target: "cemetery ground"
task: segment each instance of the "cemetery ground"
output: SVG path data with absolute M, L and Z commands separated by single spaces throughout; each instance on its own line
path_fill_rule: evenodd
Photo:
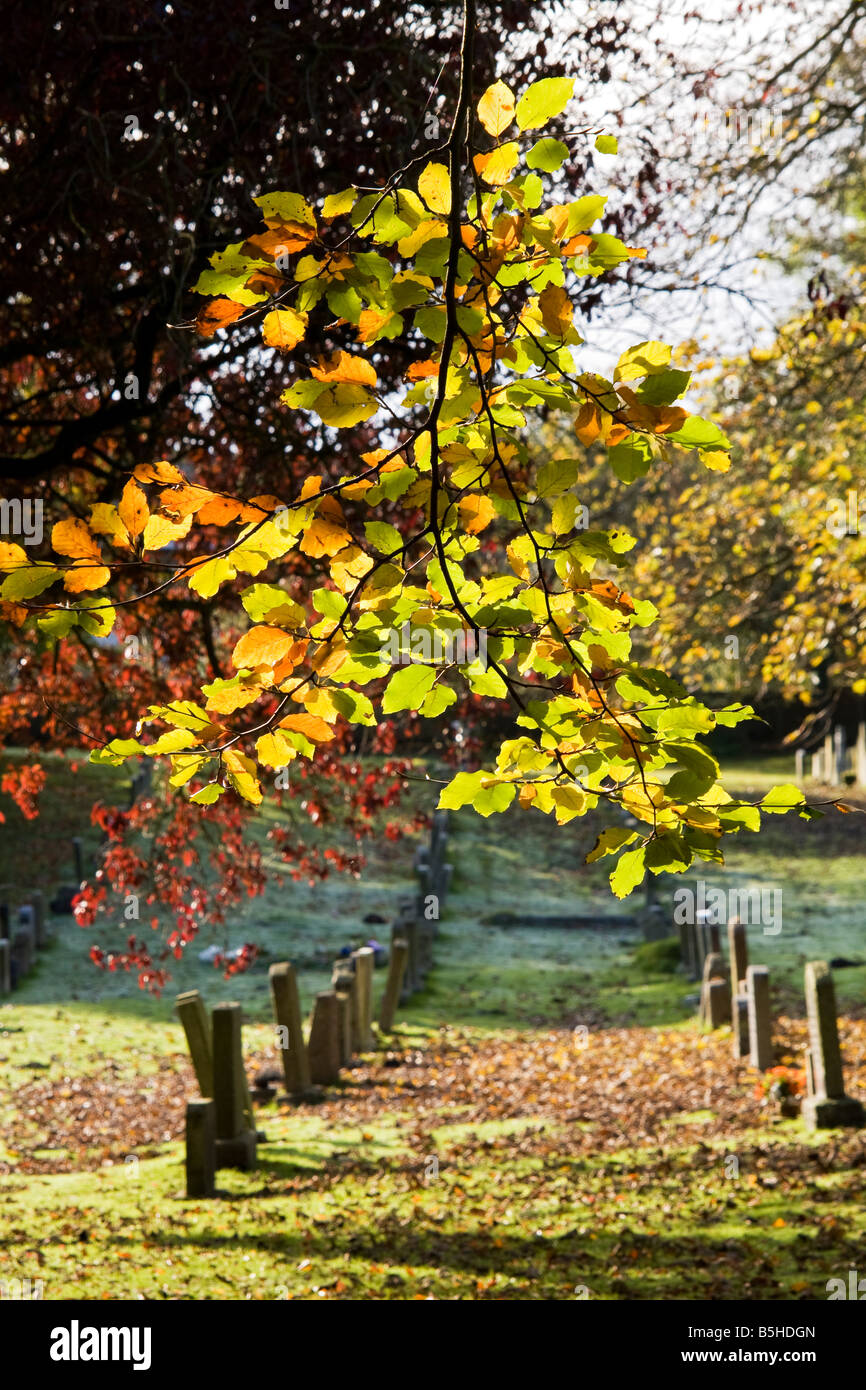
M 729 1028 L 703 1033 L 695 1017 L 695 986 L 676 967 L 678 951 L 619 921 L 641 908 L 639 894 L 619 904 L 606 889 L 603 866 L 581 862 L 599 829 L 579 821 L 557 830 L 532 813 L 480 820 L 469 810 L 453 815 L 448 853 L 456 871 L 426 987 L 398 1011 L 396 1030 L 313 1103 L 256 1108 L 265 1136 L 253 1172 L 219 1169 L 215 1200 L 183 1196 L 183 1106 L 197 1090 L 173 1007 L 174 993 L 198 987 L 209 1005 L 234 998 L 243 1003 L 246 1074 L 277 1064 L 266 971 L 275 960 L 295 960 L 304 1010 L 327 983 L 334 951 L 373 934 L 386 942 L 396 898 L 410 886 L 412 842 L 378 839 L 360 882 L 337 876 L 313 888 L 291 883 L 249 903 L 232 923 L 225 944 L 256 941 L 263 955 L 249 973 L 228 979 L 191 953 L 160 1000 L 142 994 L 131 977 L 101 974 L 85 959 L 90 942 L 109 946 L 121 927 L 82 931 L 68 917 L 52 919 L 56 937 L 12 999 L 0 1002 L 0 1280 L 42 1280 L 45 1299 L 827 1299 L 826 1281 L 862 1267 L 866 1236 L 866 1131 L 807 1131 L 800 1119 L 784 1119 L 746 1060 L 733 1062 Z M 705 865 L 707 885 L 783 889 L 782 930 L 767 936 L 759 923 L 748 930 L 750 962 L 769 965 L 776 1063 L 800 1066 L 806 1043 L 802 964 L 813 959 L 866 960 L 862 942 L 866 820 L 836 813 L 814 823 L 771 817 L 761 838 L 742 834 L 722 866 Z M 866 1097 L 866 963 L 834 970 L 847 1090 Z M 728 786 L 745 793 L 791 777 L 791 759 L 732 768 Z M 75 797 L 61 795 L 44 809 L 60 848 L 74 831 Z M 29 886 L 30 867 L 6 834 L 0 880 Z M 106 793 L 103 770 L 81 767 L 72 780 L 79 800 Z M 521 926 L 527 915 L 595 919 L 594 927 Z M 422 782 L 417 804 L 432 800 Z

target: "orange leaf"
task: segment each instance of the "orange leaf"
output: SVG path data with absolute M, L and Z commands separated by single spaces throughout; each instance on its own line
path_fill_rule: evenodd
M 280 721 L 279 727 L 295 730 L 314 742 L 325 742 L 334 738 L 335 732 L 325 721 L 316 715 L 306 714 L 296 714 L 288 716 Z
M 265 344 L 284 352 L 293 349 L 303 337 L 307 327 L 308 315 L 290 308 L 274 310 L 267 314 L 262 324 L 262 333 Z
M 592 444 L 599 436 L 602 426 L 600 410 L 593 402 L 587 401 L 582 406 L 576 418 L 575 425 L 575 432 L 579 440 L 586 445 Z
M 118 512 L 131 537 L 135 538 L 143 532 L 150 514 L 145 494 L 131 478 L 124 487 L 118 507 Z
M 205 305 L 199 312 L 196 319 L 196 327 L 199 334 L 207 338 L 212 338 L 218 329 L 226 326 L 238 318 L 244 311 L 245 306 L 225 297 L 218 297 Z
M 243 510 L 242 504 L 232 499 L 219 496 L 213 496 L 199 509 L 197 519 L 199 523 L 204 524 L 224 525 L 236 519 Z
M 140 465 L 135 468 L 133 475 L 139 482 L 167 484 L 183 484 L 185 480 L 183 475 L 178 468 L 164 460 L 155 463 Z
M 338 349 L 330 358 L 320 358 L 318 366 L 311 369 L 313 379 L 330 384 L 340 383 L 377 386 L 377 375 L 374 368 L 365 359 Z
M 290 634 L 278 628 L 266 625 L 260 625 L 250 629 L 239 639 L 232 654 L 232 662 L 236 668 L 266 666 L 275 667 L 287 656 L 293 645 L 295 639 Z
M 474 494 L 465 497 L 458 503 L 458 511 L 462 524 L 468 533 L 474 535 L 485 529 L 496 515 L 495 509 L 489 498 L 480 494 Z
M 64 588 L 71 593 L 78 593 L 97 588 L 107 583 L 110 578 L 110 570 L 104 566 L 76 566 L 65 573 L 64 580 Z
M 57 553 L 73 559 L 101 560 L 101 552 L 98 544 L 84 521 L 77 518 L 72 518 L 57 523 L 52 530 L 52 546 Z
M 350 533 L 341 526 L 332 524 L 324 517 L 317 517 L 308 526 L 299 547 L 302 552 L 315 558 L 325 555 L 333 556 L 352 542 Z
M 514 173 L 519 155 L 519 149 L 516 142 L 509 142 L 488 153 L 476 155 L 473 162 L 476 171 L 490 186 L 501 186 L 509 182 Z

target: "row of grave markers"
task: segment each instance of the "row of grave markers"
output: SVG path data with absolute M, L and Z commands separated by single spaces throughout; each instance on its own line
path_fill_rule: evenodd
M 841 725 L 826 733 L 822 746 L 811 754 L 810 773 L 812 779 L 830 786 L 842 786 L 848 778 L 861 787 L 866 787 L 866 722 L 861 721 L 858 726 L 856 741 L 851 747 L 847 745 L 845 732 Z M 806 752 L 803 748 L 795 751 L 796 781 L 801 785 L 806 781 Z
M 186 1103 L 186 1188 L 188 1197 L 214 1196 L 216 1170 L 223 1167 L 252 1168 L 255 1164 L 258 1133 L 243 1061 L 242 1042 L 242 1011 L 239 1003 L 225 1003 L 214 1006 L 209 1019 L 199 990 L 178 994 L 175 1007 L 183 1027 L 200 1094 Z M 318 1094 L 317 1087 L 335 1084 L 356 1053 L 370 1052 L 378 1043 L 373 1024 L 373 989 L 374 949 L 364 946 L 334 963 L 330 988 L 317 993 L 305 1042 L 296 974 L 291 962 L 274 963 L 269 970 L 271 1002 L 276 1026 L 286 1098 L 297 1099 Z M 447 842 L 447 812 L 435 812 L 427 851 L 415 857 L 420 886 L 416 898 L 403 901 L 393 926 L 387 974 L 378 1014 L 379 1038 L 392 1032 L 397 1006 L 423 985 L 432 964 L 432 943 L 451 877 L 451 866 L 444 861 Z
M 763 965 L 749 965 L 745 925 L 733 918 L 727 928 L 730 975 L 722 952 L 719 925 L 705 922 L 680 925 L 680 940 L 683 963 L 690 977 L 701 981 L 700 1022 L 712 1029 L 731 1023 L 734 1060 L 746 1058 L 755 1069 L 765 1072 L 773 1066 L 772 1024 L 768 968 Z M 860 1101 L 846 1094 L 839 1041 L 834 982 L 829 965 L 822 961 L 808 961 L 805 966 L 805 988 L 810 1044 L 805 1054 L 806 1092 L 801 1112 L 809 1129 L 846 1125 L 863 1126 L 866 1122 L 866 1110 Z
M 7 888 L 0 888 L 0 996 L 8 995 L 32 970 L 38 957 L 38 952 L 47 944 L 48 936 L 46 928 L 44 894 L 39 890 L 33 891 L 18 909 L 18 924 L 13 934 L 11 924 L 12 911 Z

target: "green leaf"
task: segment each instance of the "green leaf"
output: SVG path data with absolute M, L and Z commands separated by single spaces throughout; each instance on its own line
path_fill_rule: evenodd
M 216 782 L 210 782 L 190 796 L 189 800 L 194 803 L 202 805 L 210 805 L 217 801 L 222 794 L 224 789 Z
M 592 863 L 615 852 L 623 846 L 633 841 L 638 833 L 623 827 L 608 827 L 601 832 L 593 848 L 586 857 L 586 863 Z
M 333 688 L 329 692 L 334 704 L 346 720 L 351 723 L 374 727 L 377 723 L 372 703 L 367 696 L 362 693 L 345 688 L 341 689 Z
M 298 222 L 312 227 L 316 226 L 315 215 L 311 206 L 300 194 L 289 192 L 277 192 L 266 194 L 253 198 L 253 202 L 259 207 L 265 219 L 278 219 L 283 222 Z M 336 196 L 345 197 L 346 193 Z
M 766 813 L 773 813 L 782 814 L 805 803 L 805 796 L 801 789 L 792 784 L 782 784 L 771 789 L 760 802 L 760 809 Z
M 616 476 L 624 483 L 630 483 L 646 475 L 651 466 L 653 458 L 651 446 L 645 436 L 632 434 L 620 443 L 611 447 L 608 452 L 609 461 Z
M 94 764 L 114 766 L 121 766 L 128 757 L 141 754 L 147 750 L 135 739 L 114 739 L 101 748 L 92 750 L 89 757 L 89 761 Z
M 10 601 L 25 601 L 36 596 L 61 577 L 61 571 L 52 565 L 37 563 L 32 566 L 23 566 L 9 573 L 0 587 L 0 598 Z
M 419 664 L 413 664 L 398 669 L 391 678 L 382 698 L 381 706 L 383 713 L 389 714 L 405 710 L 417 710 L 431 687 L 436 675 L 435 668 Z
M 615 155 L 618 150 L 618 145 L 617 136 L 602 134 L 597 137 L 595 143 L 595 148 L 598 152 L 609 155 Z
M 516 119 L 520 130 L 526 130 L 545 125 L 550 119 L 562 112 L 573 95 L 574 79 L 562 77 L 542 79 L 530 85 L 519 101 L 516 108 Z
M 486 817 L 496 812 L 504 811 L 511 803 L 516 793 L 515 783 L 500 780 L 488 772 L 482 770 L 472 773 L 460 772 L 442 792 L 437 806 L 443 809 L 457 809 L 470 803 L 478 813 Z
M 676 874 L 684 872 L 692 863 L 693 853 L 681 835 L 671 831 L 667 831 L 650 841 L 646 848 L 645 862 L 647 868 L 654 874 L 665 872 Z
M 569 153 L 568 147 L 562 142 L 551 137 L 545 137 L 537 142 L 529 151 L 526 158 L 526 164 L 531 169 L 539 169 L 545 172 L 556 172 L 568 157 Z
M 731 447 L 730 442 L 717 425 L 698 416 L 690 416 L 679 430 L 666 435 L 665 438 L 686 448 L 714 448 L 727 449 Z
M 614 372 L 614 382 L 624 381 L 663 372 L 667 369 L 671 356 L 671 346 L 656 340 L 650 340 L 638 344 L 625 351 L 620 357 Z
M 643 880 L 645 872 L 645 860 L 646 846 L 642 845 L 636 849 L 623 854 L 609 877 L 611 887 L 615 895 L 621 899 L 629 895 Z
M 390 555 L 403 550 L 405 542 L 399 531 L 393 526 L 387 523 L 379 521 L 366 522 L 364 528 L 368 541 L 380 554 Z

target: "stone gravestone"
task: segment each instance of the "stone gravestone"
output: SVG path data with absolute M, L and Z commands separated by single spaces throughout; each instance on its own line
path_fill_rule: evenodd
M 823 754 L 820 749 L 812 754 L 811 759 L 811 776 L 814 781 L 823 781 Z
M 734 994 L 732 1004 L 732 1028 L 733 1032 L 732 1045 L 733 1056 L 736 1061 L 750 1056 L 750 1047 L 748 996 L 744 989 Z
M 861 787 L 866 787 L 866 722 L 859 722 L 858 727 L 854 753 L 855 772 L 857 784 Z
M 731 982 L 734 996 L 740 988 L 745 986 L 746 973 L 748 965 L 748 951 L 745 925 L 735 918 L 728 922 L 728 937 L 729 955 L 731 970 Z
M 312 1081 L 320 1085 L 334 1084 L 339 1078 L 340 1060 L 339 1006 L 337 993 L 333 990 L 318 993 L 315 1000 L 308 1045 L 309 1064 Z
M 177 1012 L 184 1031 L 200 1094 L 205 1099 L 214 1098 L 214 1081 L 211 1027 L 201 995 L 197 989 L 177 994 L 175 1002 Z
M 809 1027 L 811 1072 L 813 1093 L 804 1099 L 802 1113 L 807 1126 L 812 1129 L 845 1125 L 862 1126 L 866 1123 L 866 1112 L 861 1102 L 845 1094 L 842 1062 L 838 1035 L 834 983 L 829 966 L 824 961 L 809 961 L 805 967 L 805 987 Z
M 269 982 L 275 1021 L 281 1031 L 279 1043 L 286 1090 L 288 1095 L 298 1095 L 309 1089 L 311 1081 L 306 1045 L 304 1041 L 296 976 L 291 963 L 284 962 L 271 965 L 269 972 Z
M 30 902 L 33 912 L 33 923 L 37 950 L 41 949 L 46 943 L 45 914 L 44 893 L 40 890 L 34 890 L 30 896 Z
M 255 1166 L 257 1133 L 249 1124 L 246 1109 L 248 1093 L 242 1055 L 242 1011 L 239 1003 L 220 1003 L 212 1009 L 213 1066 L 216 1138 L 216 1166 L 250 1169 Z
M 11 952 L 9 940 L 0 939 L 0 996 L 7 995 L 11 992 Z
M 795 780 L 798 785 L 802 786 L 805 780 L 805 750 L 799 748 L 795 750 Z
M 215 1196 L 216 1146 L 215 1100 L 211 1099 L 188 1100 L 186 1107 L 185 1138 L 185 1158 L 186 1194 L 189 1199 Z
M 388 972 L 384 993 L 380 1004 L 379 1021 L 380 1032 L 390 1033 L 393 1027 L 396 1010 L 398 1004 L 408 957 L 408 943 L 402 938 L 394 938 L 392 944 Z
M 366 1053 L 375 1047 L 375 1039 L 372 1032 L 372 1010 L 374 953 L 371 947 L 362 947 L 353 952 L 355 967 L 357 998 L 357 1050 Z
M 746 989 L 748 1004 L 750 1059 L 751 1065 L 762 1071 L 768 1070 L 772 1064 L 773 1058 L 771 1035 L 771 1023 L 769 993 L 769 973 L 767 967 L 751 965 L 746 970 Z
M 332 975 L 332 987 L 337 995 L 340 1066 L 351 1066 L 353 1052 L 353 1018 L 357 1008 L 356 1000 L 357 994 L 356 978 L 349 961 L 342 958 L 335 963 Z
M 418 925 L 414 915 L 401 914 L 392 927 L 391 950 L 396 939 L 405 940 L 408 950 L 400 1002 L 405 1003 L 420 987 L 418 964 Z
M 725 963 L 721 953 L 710 952 L 706 957 L 703 970 L 700 1011 L 701 1022 L 706 1026 L 716 1029 L 729 1021 L 731 1012 L 730 991 L 728 984 Z
M 22 924 L 15 933 L 11 945 L 11 955 L 17 982 L 22 981 L 32 968 L 35 960 L 35 937 L 32 925 L 28 924 Z
M 826 785 L 834 785 L 835 777 L 835 758 L 833 734 L 828 731 L 825 736 L 823 747 L 823 775 L 822 779 Z
M 834 785 L 841 785 L 844 780 L 847 761 L 847 754 L 845 732 L 842 726 L 838 726 L 834 729 L 833 738 Z

